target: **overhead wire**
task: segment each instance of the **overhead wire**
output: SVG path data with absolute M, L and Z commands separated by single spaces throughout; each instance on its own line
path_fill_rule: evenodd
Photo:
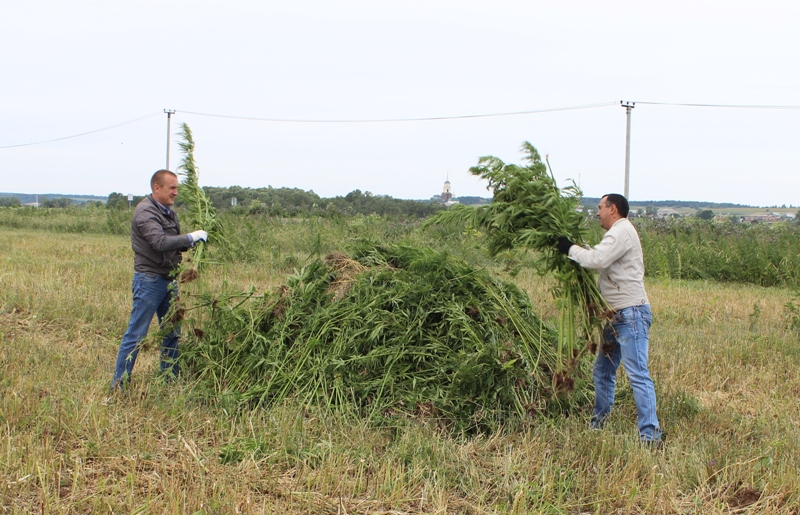
M 135 119 L 105 127 L 69 136 L 61 137 L 42 141 L 11 145 L 0 146 L 0 149 L 23 147 L 36 145 L 71 139 L 96 133 L 131 124 L 150 118 L 160 115 L 162 113 L 156 112 Z
M 694 107 L 730 108 L 753 109 L 791 110 L 800 109 L 800 106 L 782 105 L 752 105 L 730 104 L 712 104 L 690 103 L 674 103 L 660 102 L 636 101 L 635 104 L 654 105 L 671 106 Z
M 463 115 L 430 117 L 406 118 L 366 119 L 302 119 L 280 118 L 265 118 L 214 114 L 189 111 L 178 111 L 183 114 L 230 119 L 271 122 L 290 123 L 386 123 L 432 121 L 467 119 L 497 117 L 526 115 L 562 111 L 589 109 L 614 105 L 617 102 L 604 102 L 601 103 L 564 107 L 522 111 L 495 113 Z
M 241 116 L 206 113 L 191 111 L 176 111 L 182 114 L 228 119 L 280 123 L 388 123 L 437 121 L 516 116 L 566 111 L 590 109 L 618 105 L 616 101 L 563 107 L 508 112 L 430 117 L 372 119 L 314 119 L 272 118 Z M 730 108 L 777 110 L 799 110 L 800 106 L 788 105 L 761 105 L 725 104 L 678 103 L 643 101 L 637 101 L 632 104 L 649 105 L 691 107 Z M 139 122 L 160 115 L 160 111 L 134 119 L 101 128 L 68 136 L 28 143 L 0 146 L 0 149 L 16 148 L 44 144 L 76 138 Z

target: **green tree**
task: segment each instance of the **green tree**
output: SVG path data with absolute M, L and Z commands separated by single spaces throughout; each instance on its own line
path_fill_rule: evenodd
M 116 192 L 113 192 L 109 194 L 106 204 L 107 209 L 127 209 L 130 207 L 135 207 L 145 196 L 134 195 L 132 201 L 128 202 L 128 195 Z
M 72 204 L 72 200 L 68 198 L 57 198 L 50 200 L 46 200 L 41 203 L 41 207 L 50 208 L 64 208 L 68 207 Z
M 127 196 L 121 193 L 113 192 L 109 194 L 106 204 L 107 209 L 123 209 L 128 208 Z
M 715 215 L 714 214 L 712 210 L 708 209 L 704 210 L 701 210 L 696 213 L 696 216 L 701 219 L 705 220 L 709 220 L 713 219 Z
M 0 207 L 17 207 L 21 206 L 21 202 L 20 202 L 19 198 L 15 197 L 4 196 L 0 198 Z

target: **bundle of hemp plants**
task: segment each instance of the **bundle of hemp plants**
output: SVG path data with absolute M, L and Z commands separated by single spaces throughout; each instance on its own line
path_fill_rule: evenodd
M 503 251 L 524 249 L 536 251 L 539 273 L 554 275 L 558 282 L 552 293 L 559 303 L 559 352 L 563 358 L 562 367 L 568 371 L 576 362 L 575 358 L 586 349 L 595 350 L 597 338 L 607 306 L 599 292 L 593 272 L 585 269 L 557 250 L 558 238 L 563 236 L 580 245 L 586 240 L 587 231 L 583 214 L 577 211 L 580 204 L 581 190 L 573 183 L 561 190 L 535 147 L 528 142 L 524 142 L 521 149 L 524 154 L 523 165 L 509 164 L 494 156 L 482 157 L 469 172 L 488 181 L 488 187 L 493 193 L 492 204 L 475 208 L 457 204 L 429 218 L 423 225 L 464 223 L 486 234 L 489 252 L 493 257 Z M 588 345 L 578 345 L 579 340 L 585 341 Z
M 191 130 L 184 122 L 178 135 L 181 139 L 179 145 L 184 154 L 178 169 L 178 175 L 183 177 L 179 184 L 178 199 L 185 210 L 181 218 L 184 224 L 192 230 L 202 229 L 208 233 L 209 243 L 216 243 L 224 241 L 222 227 L 215 209 L 203 189 L 199 186 L 197 169 L 194 157 L 194 142 Z M 205 252 L 207 243 L 200 241 L 185 253 L 179 267 L 172 274 L 181 283 L 187 283 L 197 280 L 201 269 L 210 262 Z M 175 299 L 172 303 L 163 323 L 157 332 L 152 333 L 140 343 L 142 348 L 148 347 L 155 342 L 159 341 L 183 320 L 186 309 L 184 299 L 179 295 L 176 283 L 172 283 L 169 288 L 174 288 Z
M 183 176 L 179 188 L 179 199 L 187 207 L 183 219 L 194 230 L 205 230 L 209 237 L 209 244 L 223 242 L 223 229 L 216 210 L 211 201 L 199 184 L 197 168 L 194 157 L 194 142 L 191 130 L 184 122 L 181 126 L 179 145 L 184 155 L 178 170 L 178 175 Z M 209 261 L 205 253 L 206 243 L 200 240 L 190 249 L 189 254 L 185 262 L 189 266 L 180 272 L 181 282 L 188 282 L 196 278 L 198 274 Z

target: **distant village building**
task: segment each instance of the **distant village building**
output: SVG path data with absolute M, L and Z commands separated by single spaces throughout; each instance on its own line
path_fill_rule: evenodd
M 775 222 L 780 221 L 778 217 L 771 213 L 766 214 L 747 215 L 743 217 L 743 221 L 752 223 L 765 222 Z
M 681 217 L 680 213 L 676 210 L 672 208 L 658 208 L 656 216 L 659 218 L 676 217 Z

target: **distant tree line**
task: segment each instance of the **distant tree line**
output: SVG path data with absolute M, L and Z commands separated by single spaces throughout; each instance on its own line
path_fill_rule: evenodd
M 493 200 L 490 198 L 481 197 L 473 196 L 463 196 L 455 198 L 459 203 L 467 205 L 481 205 L 490 204 Z
M 214 206 L 219 210 L 232 210 L 236 212 L 267 214 L 275 216 L 295 216 L 307 214 L 338 216 L 346 216 L 358 214 L 368 215 L 373 214 L 388 216 L 424 218 L 442 208 L 440 204 L 426 201 L 405 200 L 383 195 L 377 195 L 357 189 L 344 196 L 338 196 L 330 198 L 321 197 L 312 191 L 306 191 L 295 188 L 246 188 L 238 186 L 224 187 L 203 187 Z M 177 204 L 181 203 L 179 195 Z
M 71 194 L 67 195 L 58 193 L 42 193 L 36 194 L 0 192 L 0 207 L 20 206 L 37 202 L 41 205 L 48 200 L 58 200 L 63 205 L 65 199 L 71 200 L 71 204 L 78 205 L 83 205 L 87 204 L 91 205 L 104 204 L 107 197 L 94 195 L 75 195 Z
M 203 187 L 215 208 L 221 211 L 229 210 L 234 213 L 255 214 L 264 214 L 287 217 L 310 215 L 333 216 L 349 216 L 359 214 L 367 215 L 374 214 L 384 216 L 423 218 L 445 207 L 438 202 L 397 199 L 386 195 L 378 195 L 356 189 L 346 195 L 329 198 L 321 197 L 312 191 L 306 191 L 296 188 L 246 188 L 238 186 L 230 187 Z M 50 199 L 39 195 L 39 208 L 93 207 L 105 206 L 108 210 L 125 210 L 137 205 L 146 196 L 136 195 L 129 202 L 127 193 L 111 192 L 105 203 L 95 200 L 76 202 L 72 198 L 63 197 Z M 0 196 L 0 207 L 14 207 L 23 205 L 17 196 Z M 180 193 L 176 201 L 176 207 L 181 205 Z
M 106 207 L 110 209 L 126 209 L 130 207 L 135 207 L 146 196 L 133 196 L 132 201 L 128 202 L 128 195 L 116 192 L 109 193 L 106 203 Z
M 39 199 L 38 206 L 45 208 L 66 208 L 74 205 L 85 206 L 104 206 L 105 203 L 93 200 L 77 203 L 77 205 L 73 199 L 66 197 L 58 197 L 50 199 L 42 195 Z M 23 205 L 20 199 L 15 196 L 0 196 L 0 207 L 20 207 Z
M 677 208 L 693 208 L 697 210 L 709 208 L 723 209 L 730 208 L 748 208 L 752 206 L 734 203 L 721 203 L 698 201 L 689 201 L 667 200 L 659 201 L 650 200 L 646 201 L 630 201 L 630 206 L 651 206 L 654 208 L 664 207 Z M 582 205 L 590 207 L 596 207 L 600 201 L 600 197 L 582 197 Z
M 346 195 L 329 198 L 321 197 L 312 191 L 306 191 L 295 188 L 245 188 L 238 186 L 230 187 L 203 187 L 205 192 L 217 210 L 246 214 L 262 214 L 285 217 L 312 215 L 331 216 L 349 216 L 359 214 L 367 215 L 374 214 L 385 216 L 423 218 L 443 208 L 439 203 L 425 201 L 405 200 L 354 190 Z M 111 192 L 105 206 L 112 210 L 122 210 L 138 204 L 145 196 L 135 196 L 129 204 L 128 196 L 117 192 Z M 175 203 L 178 207 L 182 204 L 180 191 Z

